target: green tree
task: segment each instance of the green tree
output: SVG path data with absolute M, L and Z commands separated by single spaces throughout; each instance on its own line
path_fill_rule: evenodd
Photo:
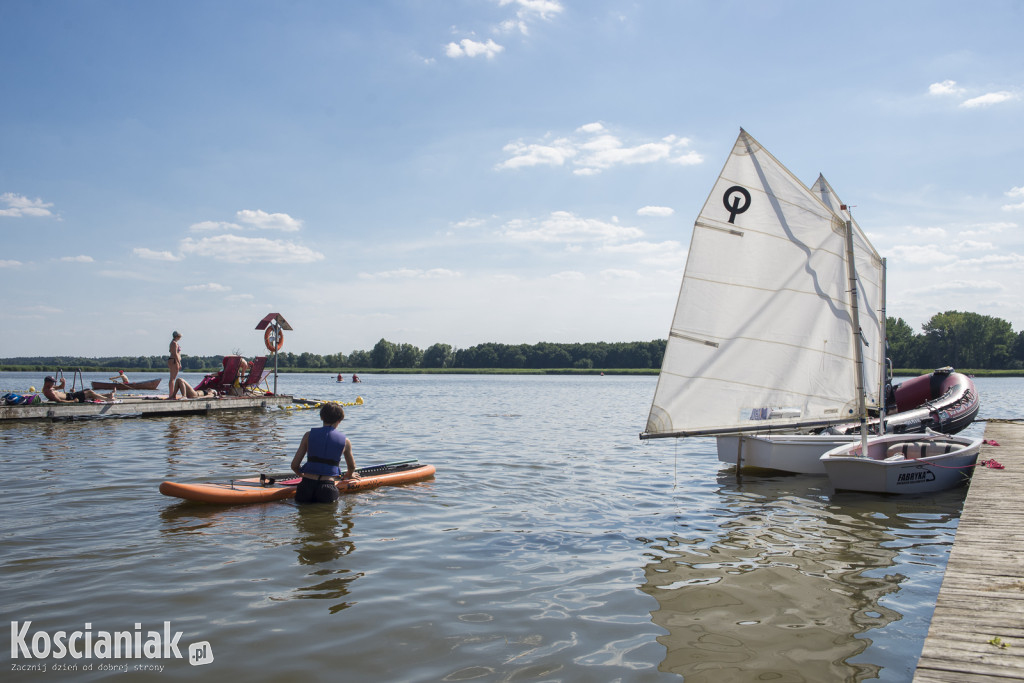
M 304 368 L 320 368 L 325 366 L 323 358 L 318 354 L 314 354 L 310 352 L 303 352 L 299 355 L 298 366 Z
M 934 316 L 923 326 L 925 351 L 931 366 L 950 365 L 956 367 L 985 369 L 1006 367 L 1009 363 L 1016 339 L 1008 322 L 1001 319 L 974 313 L 948 311 Z
M 435 343 L 425 350 L 421 362 L 421 366 L 425 368 L 442 368 L 449 367 L 453 359 L 453 350 L 450 344 Z
M 383 369 L 391 367 L 395 357 L 396 349 L 395 345 L 382 337 L 370 352 L 372 367 Z
M 364 350 L 353 350 L 348 359 L 348 364 L 350 367 L 361 368 L 367 368 L 373 365 L 372 359 L 370 353 Z
M 888 354 L 895 368 L 911 368 L 918 367 L 920 353 L 921 337 L 915 334 L 911 326 L 901 318 L 886 317 L 886 333 L 888 345 Z
M 392 362 L 392 367 L 401 368 L 413 368 L 418 366 L 423 356 L 423 351 L 411 344 L 407 343 L 396 345 L 394 356 Z
M 1024 331 L 1020 331 L 1017 335 L 1014 343 L 1014 347 L 1009 367 L 1016 369 L 1020 369 L 1024 368 Z

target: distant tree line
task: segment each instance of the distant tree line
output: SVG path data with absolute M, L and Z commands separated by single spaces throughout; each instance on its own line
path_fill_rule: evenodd
M 354 350 L 349 355 L 280 352 L 277 365 L 281 370 L 400 369 L 636 369 L 658 369 L 661 365 L 667 341 L 623 342 L 509 344 L 485 343 L 458 350 L 449 344 L 437 343 L 423 350 L 409 343 L 395 343 L 381 338 L 371 350 Z M 895 368 L 931 368 L 949 365 L 963 369 L 1024 370 L 1024 331 L 1015 333 L 1009 323 L 1001 319 L 972 313 L 949 311 L 934 315 L 918 334 L 901 318 L 887 318 L 889 354 Z M 166 370 L 167 356 L 93 357 L 25 357 L 0 359 L 0 366 L 49 371 L 58 368 L 90 371 L 147 370 Z M 223 356 L 183 355 L 182 364 L 185 371 L 206 371 L 220 368 Z
M 430 369 L 453 368 L 478 369 L 656 369 L 660 367 L 666 344 L 665 340 L 613 343 L 602 342 L 562 344 L 543 342 L 534 345 L 487 343 L 459 350 L 449 344 L 437 343 L 423 350 L 409 343 L 394 343 L 382 338 L 371 350 L 354 350 L 349 355 L 279 352 L 277 361 L 279 370 L 326 369 Z M 42 371 L 80 369 L 84 371 L 153 370 L 166 370 L 167 356 L 121 357 L 96 358 L 74 357 L 24 357 L 0 359 L 0 366 L 37 369 Z M 223 356 L 198 356 L 183 354 L 182 365 L 184 371 L 205 371 L 221 367 Z
M 889 356 L 896 368 L 929 368 L 951 365 L 957 368 L 972 369 L 1017 370 L 1024 369 L 1024 331 L 1015 333 L 1010 323 L 1002 319 L 968 312 L 948 311 L 933 316 L 922 328 L 922 333 L 917 333 L 901 318 L 887 318 L 887 337 L 889 345 Z

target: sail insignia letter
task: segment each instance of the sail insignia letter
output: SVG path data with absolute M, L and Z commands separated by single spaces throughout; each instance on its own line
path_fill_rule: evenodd
M 736 185 L 726 190 L 723 196 L 723 204 L 730 214 L 728 222 L 734 225 L 736 216 L 744 212 L 750 207 L 751 201 L 750 193 L 743 187 Z M 740 196 L 744 202 L 741 203 Z

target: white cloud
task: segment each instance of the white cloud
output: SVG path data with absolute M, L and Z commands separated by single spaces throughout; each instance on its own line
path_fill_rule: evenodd
M 925 265 L 932 266 L 956 261 L 957 257 L 946 248 L 931 244 L 926 245 L 894 246 L 890 251 L 890 264 L 897 261 L 912 265 Z
M 250 238 L 234 235 L 226 234 L 217 236 L 205 237 L 198 240 L 187 238 L 181 242 L 181 251 L 186 254 L 201 256 L 232 263 L 308 263 L 323 260 L 324 256 L 306 247 L 289 242 L 264 238 Z
M 274 229 L 286 232 L 292 232 L 300 230 L 302 226 L 302 221 L 283 213 L 275 213 L 271 214 L 261 210 L 239 210 L 236 215 L 239 221 L 245 224 L 251 225 L 261 229 Z
M 988 269 L 1006 269 L 1010 268 L 1019 269 L 1024 263 L 1024 255 L 1007 252 L 990 254 L 976 258 L 962 260 L 943 269 L 948 271 L 950 268 L 969 267 L 982 267 Z
M 511 153 L 511 157 L 497 166 L 498 169 L 528 167 L 541 165 L 560 166 L 577 154 L 577 151 L 569 140 L 564 138 L 555 139 L 551 144 L 526 144 L 520 141 L 509 143 L 502 150 Z
M 234 295 L 227 296 L 224 300 L 233 301 L 239 301 L 250 300 L 254 299 L 254 296 L 250 294 L 232 294 Z
M 993 105 L 1016 99 L 1017 95 L 1007 91 L 1001 91 L 997 92 L 989 93 L 966 100 L 958 106 L 968 108 L 974 108 Z
M 1019 187 L 1014 187 L 1005 193 L 1006 196 L 1012 198 L 1024 198 L 1024 186 Z M 1003 211 L 1011 211 L 1024 210 L 1024 202 L 1017 204 L 1008 204 L 1001 207 Z
M 452 224 L 452 227 L 456 229 L 473 229 L 480 228 L 486 225 L 486 220 L 478 218 L 473 218 L 467 219 Z
M 935 227 L 924 228 L 911 226 L 907 230 L 914 235 L 923 238 L 937 240 L 941 240 L 945 238 L 946 234 L 946 229 Z
M 564 10 L 563 6 L 556 0 L 500 0 L 499 5 L 503 7 L 509 5 L 514 5 L 518 7 L 515 18 L 502 21 L 496 29 L 503 32 L 517 31 L 525 35 L 529 34 L 529 26 L 539 20 L 549 21 Z
M 0 268 L 13 268 L 22 266 L 23 264 L 22 262 L 15 260 L 0 259 Z
M 637 210 L 637 216 L 660 217 L 668 217 L 674 215 L 674 209 L 669 207 L 655 206 L 646 206 Z
M 169 251 L 157 251 L 145 247 L 141 248 L 133 248 L 133 254 L 143 259 L 152 260 L 173 262 L 182 260 L 182 256 L 177 256 Z
M 215 292 L 226 292 L 231 290 L 232 287 L 210 282 L 212 283 L 185 286 L 184 289 L 187 291 Z
M 687 166 L 703 164 L 704 159 L 702 155 L 694 151 L 690 151 L 674 158 L 667 159 L 670 163 Z
M 517 13 L 521 18 L 537 18 L 545 20 L 549 20 L 564 10 L 563 6 L 556 0 L 500 0 L 500 6 L 506 6 L 512 4 L 519 6 Z
M 636 239 L 644 235 L 640 229 L 597 219 L 579 217 L 570 212 L 558 211 L 551 213 L 548 217 L 538 220 L 516 220 L 506 223 L 501 234 L 511 240 L 548 243 L 557 242 L 567 243 L 582 242 L 605 242 Z
M 953 247 L 954 249 L 959 250 L 972 251 L 991 250 L 996 248 L 992 242 L 980 242 L 972 240 L 962 240 Z
M 621 269 L 606 269 L 601 271 L 601 276 L 607 279 L 621 279 L 638 280 L 642 278 L 641 274 L 633 270 Z
M 670 135 L 659 140 L 627 145 L 617 136 L 608 131 L 602 124 L 594 122 L 578 127 L 572 136 L 556 138 L 553 142 L 541 142 L 527 143 L 520 140 L 509 143 L 502 149 L 511 156 L 497 165 L 497 170 L 541 165 L 560 166 L 571 160 L 576 167 L 573 172 L 578 175 L 595 175 L 615 166 L 622 165 L 648 164 L 663 161 L 676 164 L 689 165 L 703 163 L 703 156 L 689 149 L 690 142 L 687 138 Z
M 89 263 L 95 262 L 91 256 L 85 255 L 79 255 L 77 256 L 72 256 L 60 257 L 62 262 Z
M 931 84 L 929 87 L 929 95 L 957 95 L 963 92 L 963 89 L 956 86 L 956 82 L 952 80 L 948 80 Z
M 911 295 L 945 293 L 974 293 L 982 291 L 995 292 L 1002 291 L 1005 287 L 1000 283 L 992 280 L 982 281 L 948 280 L 923 288 L 906 291 Z
M 486 43 L 476 41 L 467 38 L 457 42 L 449 42 L 445 49 L 445 53 L 449 58 L 474 57 L 483 56 L 488 59 L 492 59 L 504 50 L 504 47 L 494 42 L 493 39 L 488 39 Z
M 582 281 L 586 280 L 586 276 L 582 273 L 577 271 L 564 271 L 550 275 L 551 279 L 566 281 Z
M 599 251 L 603 253 L 616 254 L 628 257 L 634 257 L 642 264 L 682 268 L 686 260 L 686 249 L 677 241 L 670 240 L 657 243 L 647 241 L 627 242 L 629 243 L 602 246 Z
M 0 201 L 6 204 L 8 208 L 4 209 L 0 209 L 0 216 L 13 217 L 19 217 L 28 216 L 37 217 L 54 216 L 50 210 L 53 204 L 45 202 L 38 198 L 32 200 L 22 195 L 18 195 L 8 192 L 0 195 Z
M 189 230 L 193 232 L 198 232 L 222 230 L 242 230 L 243 227 L 235 223 L 219 221 L 201 221 L 190 226 Z
M 359 273 L 360 279 L 444 279 L 461 277 L 461 273 L 447 269 L 437 268 L 425 270 L 419 269 L 402 268 L 390 271 L 384 271 L 376 273 Z
M 1000 233 L 1005 230 L 1017 228 L 1017 224 L 1012 222 L 1000 222 L 998 223 L 989 223 L 973 224 L 968 226 L 969 229 L 960 232 L 960 237 L 976 237 Z

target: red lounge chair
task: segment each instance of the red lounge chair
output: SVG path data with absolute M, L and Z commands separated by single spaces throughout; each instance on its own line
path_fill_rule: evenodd
M 220 372 L 206 376 L 195 388 L 198 389 L 214 389 L 221 393 L 229 393 L 238 377 L 240 365 L 241 356 L 233 355 L 228 356 L 224 356 L 222 361 L 223 367 Z
M 270 372 L 270 370 L 265 368 L 267 360 L 267 356 L 254 358 L 251 363 L 248 375 L 241 387 L 244 393 L 251 393 L 260 385 Z

